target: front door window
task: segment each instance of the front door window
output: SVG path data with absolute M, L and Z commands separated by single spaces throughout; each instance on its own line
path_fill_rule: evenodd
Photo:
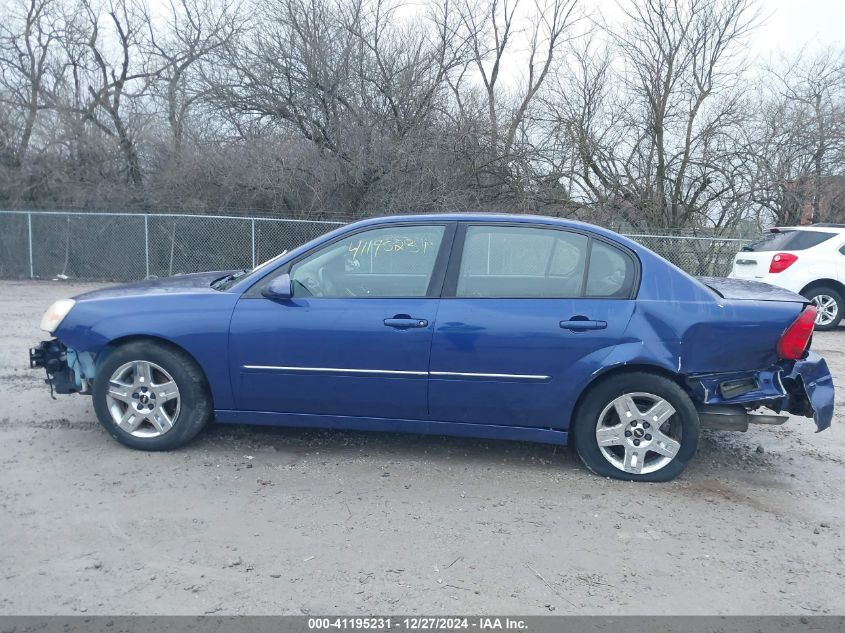
M 444 226 L 415 226 L 388 227 L 359 232 L 328 245 L 293 265 L 290 273 L 292 281 L 294 297 L 348 298 L 353 297 L 384 298 L 422 298 L 427 296 L 440 246 L 445 230 Z

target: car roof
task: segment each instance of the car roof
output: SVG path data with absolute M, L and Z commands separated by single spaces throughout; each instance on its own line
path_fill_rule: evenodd
M 384 216 L 370 218 L 354 223 L 358 226 L 376 225 L 384 223 L 394 223 L 398 222 L 413 223 L 438 222 L 474 222 L 511 224 L 517 223 L 544 224 L 582 230 L 613 238 L 619 241 L 622 237 L 626 244 L 630 241 L 614 232 L 599 226 L 580 221 L 557 217 L 527 214 L 485 213 L 468 213 L 440 213 Z

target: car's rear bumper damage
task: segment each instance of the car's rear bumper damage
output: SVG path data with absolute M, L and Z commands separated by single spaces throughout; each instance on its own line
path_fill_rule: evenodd
M 795 362 L 792 371 L 785 375 L 783 381 L 787 391 L 782 408 L 789 412 L 814 418 L 819 431 L 829 428 L 833 419 L 834 399 L 835 395 L 832 376 L 824 359 L 816 353 L 809 352 L 807 358 Z
M 30 368 L 44 368 L 47 375 L 45 382 L 50 386 L 52 391 L 60 394 L 81 393 L 90 393 L 91 385 L 95 370 L 93 357 L 88 353 L 78 353 L 74 350 L 68 348 L 55 338 L 40 343 L 29 350 Z
M 786 420 L 777 416 L 748 414 L 748 410 L 760 407 L 766 407 L 778 413 L 785 412 L 814 419 L 818 432 L 830 426 L 833 417 L 834 391 L 832 377 L 824 359 L 814 352 L 808 352 L 806 358 L 798 361 L 785 361 L 763 371 L 692 375 L 687 380 L 698 407 L 703 428 L 746 430 L 748 423 L 779 424 Z

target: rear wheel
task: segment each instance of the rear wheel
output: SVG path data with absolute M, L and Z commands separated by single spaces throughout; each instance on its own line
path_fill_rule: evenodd
M 592 387 L 577 410 L 572 428 L 575 448 L 585 465 L 596 474 L 630 481 L 668 481 L 680 474 L 697 449 L 699 434 L 698 414 L 691 400 L 679 385 L 665 377 L 642 372 L 633 372 L 609 378 Z
M 815 287 L 805 294 L 806 298 L 810 300 L 815 306 L 817 310 L 815 329 L 821 331 L 825 331 L 835 329 L 839 324 L 845 313 L 845 303 L 841 294 L 835 289 L 828 287 Z
M 133 341 L 114 350 L 98 368 L 93 391 L 94 408 L 100 422 L 116 440 L 130 447 L 145 450 L 168 450 L 184 445 L 200 431 L 212 415 L 211 400 L 203 373 L 193 359 L 180 350 L 163 344 L 149 341 Z

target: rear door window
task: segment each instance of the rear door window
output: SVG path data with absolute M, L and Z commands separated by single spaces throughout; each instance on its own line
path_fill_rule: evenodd
M 743 248 L 742 250 L 755 252 L 760 251 L 794 251 L 805 250 L 818 245 L 835 236 L 835 233 L 816 231 L 806 231 L 790 230 L 788 231 L 780 231 L 766 234 L 759 240 Z
M 495 226 L 472 226 L 467 229 L 466 239 L 461 262 L 456 296 L 461 297 L 492 298 L 567 298 L 580 296 L 589 241 L 588 236 L 559 230 L 531 227 Z
M 628 299 L 633 293 L 638 271 L 633 258 L 618 248 L 587 235 L 570 231 L 543 227 L 478 225 L 467 227 L 453 296 L 464 298 L 578 298 L 583 297 Z

